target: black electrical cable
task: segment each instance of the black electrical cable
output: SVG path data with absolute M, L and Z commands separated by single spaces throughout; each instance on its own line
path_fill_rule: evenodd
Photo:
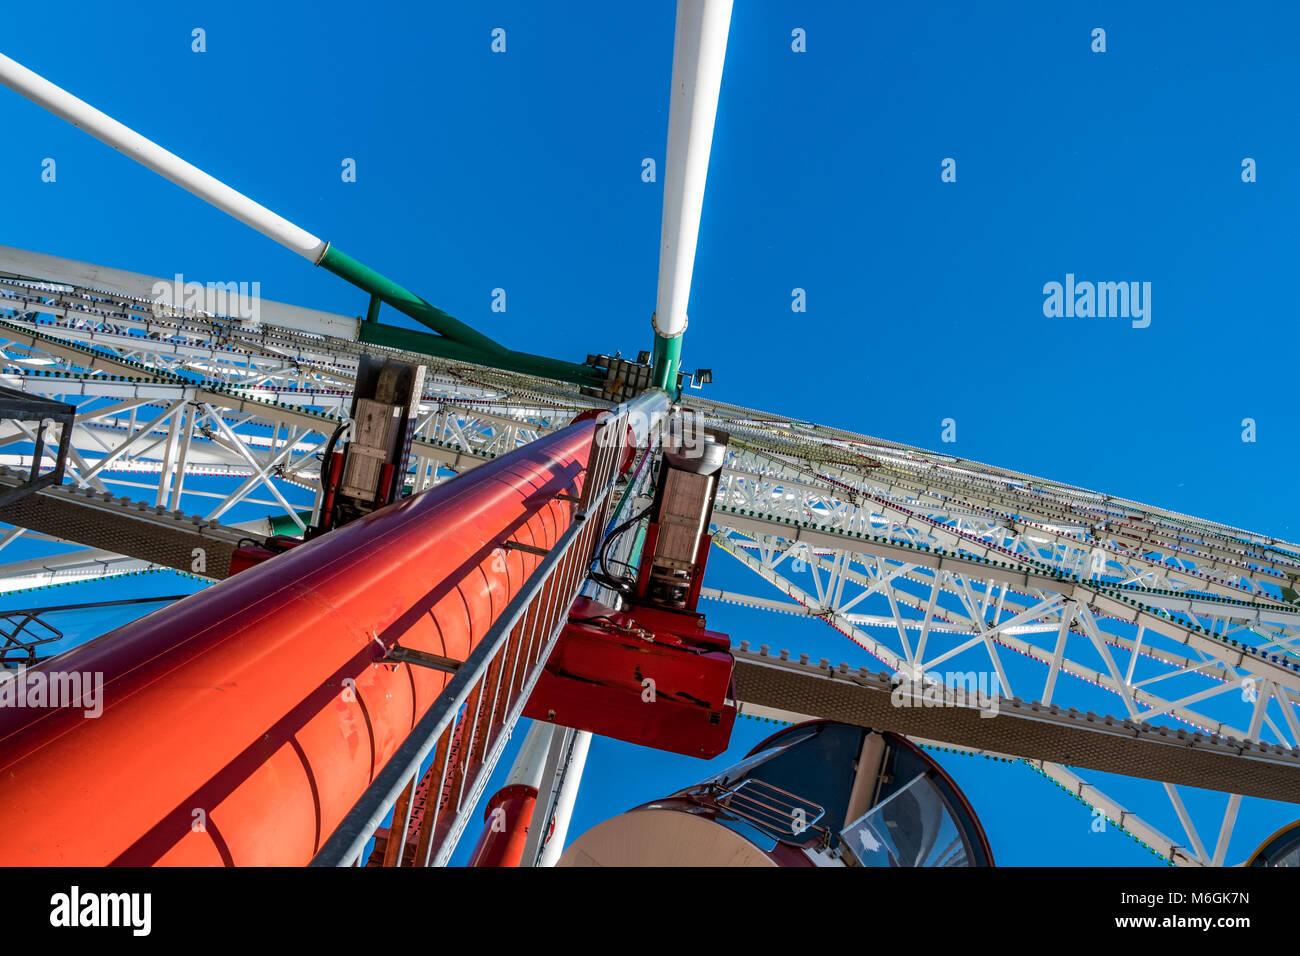
M 625 596 L 630 596 L 635 590 L 635 579 L 615 576 L 608 567 L 608 549 L 617 538 L 650 514 L 653 509 L 653 504 L 641 512 L 633 516 L 614 528 L 606 537 L 598 553 L 598 563 L 602 572 L 589 574 L 591 578 Z
M 614 528 L 606 537 L 601 546 L 599 554 L 603 557 L 607 552 L 612 543 L 625 532 L 650 514 L 653 509 L 653 504 L 641 512 L 633 516 Z
M 236 548 L 240 548 L 247 544 L 277 553 L 282 553 L 291 549 L 292 546 L 287 546 L 277 543 L 272 543 L 269 539 L 261 540 L 250 537 L 243 537 L 238 540 Z
M 350 419 L 344 418 L 338 424 L 328 440 L 321 461 L 320 482 L 321 488 L 325 487 L 330 467 L 330 460 L 335 448 L 337 441 L 346 427 L 351 423 Z M 333 519 L 337 513 L 339 504 L 336 499 L 331 510 L 335 514 L 319 516 L 321 523 L 325 524 L 327 520 L 330 526 L 337 524 Z
M 350 423 L 348 419 L 344 419 L 338 424 L 328 440 L 322 459 L 322 475 L 328 470 L 329 464 L 329 460 L 334 450 L 335 445 L 345 427 Z

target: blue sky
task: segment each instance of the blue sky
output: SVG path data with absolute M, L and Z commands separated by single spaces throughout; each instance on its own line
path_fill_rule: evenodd
M 1294 92 L 1300 85 L 1294 5 L 1262 2 L 1241 13 L 1206 3 L 809 4 L 741 1 L 734 11 L 691 300 L 684 366 L 714 369 L 710 396 L 934 449 L 945 417 L 957 421 L 957 442 L 944 451 L 1293 539 L 1300 535 L 1289 505 L 1300 490 L 1291 443 L 1293 234 L 1300 207 Z M 640 179 L 642 158 L 664 162 L 673 4 L 117 2 L 69 2 L 7 9 L 0 50 L 513 348 L 577 361 L 589 352 L 650 348 L 662 191 Z M 5 90 L 0 115 L 10 135 L 0 157 L 0 243 L 153 274 L 257 282 L 269 298 L 359 315 L 365 296 Z M 948 756 L 943 759 L 987 822 L 998 862 L 1158 863 L 1124 836 L 1090 833 L 1087 811 L 1026 768 Z M 715 768 L 598 739 L 573 831 L 709 774 Z M 1151 282 L 1152 325 L 1136 330 L 1126 320 L 1045 318 L 1042 287 L 1070 273 L 1082 280 Z M 856 650 L 824 627 L 707 604 L 712 628 L 857 663 Z M 1266 806 L 1229 855 L 1242 856 L 1295 810 Z M 708 583 L 757 592 L 760 583 L 717 552 Z M 736 740 L 746 748 L 773 728 L 742 722 Z M 790 312 L 793 288 L 807 290 L 807 314 Z M 507 30 L 506 53 L 489 51 L 492 28 Z M 940 161 L 957 160 L 957 182 L 940 182 Z M 507 290 L 507 312 L 490 311 L 492 289 Z M 206 30 L 207 53 L 191 52 L 192 28 Z M 807 31 L 807 53 L 790 51 L 793 28 Z M 40 181 L 43 158 L 57 160 L 57 182 Z M 1241 182 L 1243 158 L 1256 160 L 1258 182 Z M 357 182 L 341 181 L 342 159 L 357 160 Z M 1106 53 L 1090 51 L 1095 27 L 1106 29 Z M 1258 441 L 1240 440 L 1246 417 L 1257 421 Z M 1178 834 L 1173 815 L 1152 821 Z

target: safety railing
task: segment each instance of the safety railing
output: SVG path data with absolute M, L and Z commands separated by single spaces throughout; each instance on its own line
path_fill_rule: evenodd
M 29 475 L 26 480 L 16 486 L 0 487 L 0 506 L 8 504 L 44 487 L 61 484 L 71 441 L 76 410 L 75 406 L 5 387 L 0 387 L 0 422 L 11 425 L 22 435 L 31 441 L 33 446 Z M 47 454 L 53 461 L 52 467 L 42 470 Z M 47 453 L 46 445 L 54 441 L 53 453 Z
M 828 834 L 827 828 L 817 825 L 826 812 L 822 806 L 804 798 L 754 777 L 746 777 L 734 786 L 715 782 L 708 783 L 687 793 L 697 802 L 720 809 L 735 817 L 746 821 L 773 839 L 802 845 L 823 841 Z
M 389 866 L 441 866 L 447 863 L 563 627 L 571 605 L 587 575 L 601 536 L 627 433 L 628 406 L 598 424 L 573 520 L 464 662 L 457 667 L 447 686 L 313 859 L 312 866 L 356 866 L 372 837 L 377 841 L 369 862 Z M 392 810 L 392 821 L 386 833 L 379 828 Z

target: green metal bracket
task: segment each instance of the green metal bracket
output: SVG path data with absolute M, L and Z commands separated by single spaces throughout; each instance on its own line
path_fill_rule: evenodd
M 370 294 L 366 316 L 360 327 L 358 339 L 362 342 L 553 379 L 583 386 L 600 388 L 604 382 L 604 372 L 593 367 L 512 351 L 430 304 L 410 291 L 329 245 L 318 264 Z M 436 335 L 380 324 L 378 318 L 381 303 L 386 303 L 431 329 Z
M 373 296 L 378 298 L 441 335 L 486 353 L 503 353 L 507 351 L 504 347 L 427 302 L 408 290 L 338 250 L 329 244 L 318 265 L 372 294 L 371 308 L 368 317 L 374 310 Z
M 603 370 L 588 366 L 517 352 L 485 352 L 445 337 L 374 322 L 362 322 L 358 338 L 361 342 L 526 374 L 539 376 L 582 386 L 600 388 L 604 385 L 605 374 Z

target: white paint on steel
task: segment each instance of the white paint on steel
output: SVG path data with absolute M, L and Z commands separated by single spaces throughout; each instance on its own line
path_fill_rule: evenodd
M 685 329 L 697 240 L 733 0 L 678 0 L 664 187 L 659 273 L 654 326 L 659 335 L 670 338 L 680 335 Z
M 176 277 L 163 278 L 0 245 L 0 273 L 36 278 L 80 288 L 118 294 L 148 302 L 159 302 L 161 287 L 172 290 Z M 315 334 L 332 336 L 352 341 L 357 339 L 359 322 L 356 318 L 274 301 L 258 297 L 259 316 L 262 323 Z M 205 282 L 208 277 L 186 276 L 185 281 Z M 0 308 L 17 308 L 9 302 L 0 301 Z M 163 302 L 171 302 L 170 296 L 162 296 Z
M 526 785 L 540 790 L 549 751 L 553 728 L 550 724 L 534 720 L 530 726 L 504 786 Z
M 46 109 L 289 249 L 317 264 L 328 244 L 281 217 L 6 56 L 0 53 L 0 82 Z
M 542 849 L 538 865 L 544 867 L 555 866 L 563 851 L 590 745 L 592 733 L 584 731 L 575 731 L 567 764 L 561 770 L 563 777 L 555 803 L 553 828 L 548 841 Z

